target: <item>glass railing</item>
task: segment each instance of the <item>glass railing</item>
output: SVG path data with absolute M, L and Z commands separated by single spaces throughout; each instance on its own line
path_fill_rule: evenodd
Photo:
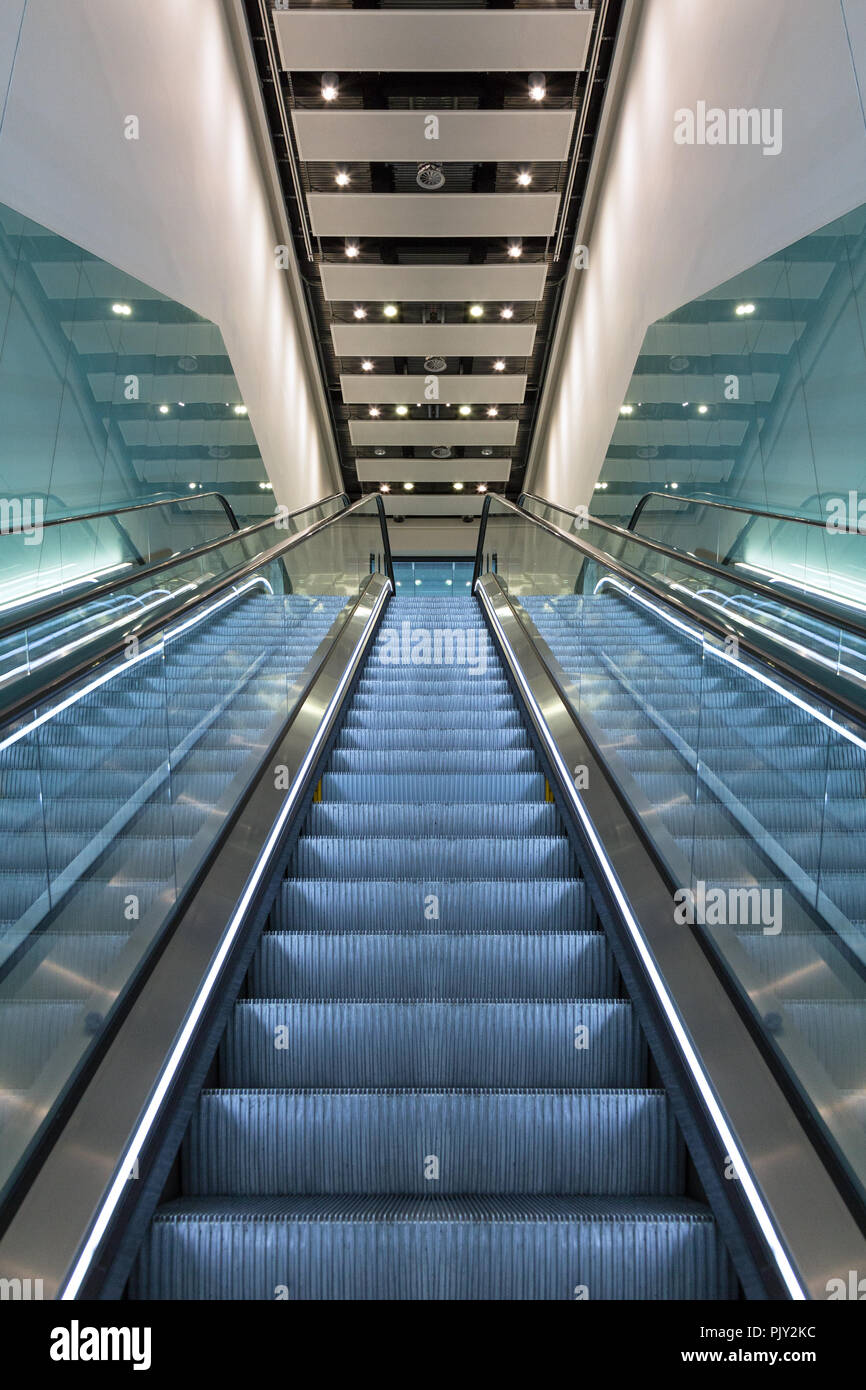
M 41 595 L 25 608 L 0 613 L 0 710 L 41 686 L 48 676 L 63 676 L 67 670 L 96 658 L 123 633 L 134 633 L 136 625 L 173 610 L 183 598 L 193 599 L 202 586 L 221 580 L 259 554 L 343 510 L 346 500 L 341 494 L 292 514 L 283 513 L 217 540 L 213 539 L 142 567 L 128 563 L 105 575 L 95 587 L 74 584 L 69 591 L 51 596 Z
M 704 938 L 721 971 L 744 1001 L 753 1024 L 862 1193 L 866 1181 L 866 724 L 841 713 L 835 701 L 762 662 L 745 633 L 738 641 L 720 594 L 707 600 L 705 580 L 680 557 L 639 561 L 637 540 L 606 557 L 582 531 L 569 540 L 499 499 L 491 497 L 480 556 L 482 573 L 495 571 L 616 785 L 639 834 L 649 843 L 671 889 L 674 921 Z
M 381 502 L 374 496 L 293 538 L 277 527 L 256 533 L 264 552 L 250 555 L 254 537 L 241 535 L 197 558 L 182 558 L 160 576 L 159 590 L 131 586 L 115 595 L 115 614 L 101 626 L 104 661 L 77 676 L 79 651 L 73 651 L 62 685 L 50 666 L 50 692 L 0 727 L 0 830 L 4 849 L 0 869 L 0 1185 L 7 1182 L 106 1029 L 116 1006 L 214 849 L 215 842 L 301 697 L 308 681 L 374 570 L 390 572 Z M 27 653 L 33 659 L 39 643 L 27 632 Z M 29 677 L 46 674 L 31 663 Z
M 778 587 L 783 592 L 802 593 L 829 611 L 846 611 L 866 625 L 866 539 L 858 528 L 866 519 L 858 516 L 857 501 L 847 497 L 828 500 L 820 520 L 815 516 L 787 516 L 768 510 L 705 499 L 680 497 L 667 493 L 651 493 L 642 498 L 629 523 L 629 529 L 646 537 Z
M 727 569 L 709 557 L 694 555 L 659 540 L 650 540 L 581 512 L 574 512 L 528 495 L 520 499 L 523 510 L 586 542 L 628 567 L 630 573 L 656 581 L 696 610 L 726 623 L 732 635 L 752 640 L 769 660 L 785 662 L 796 673 L 817 680 L 855 712 L 866 711 L 866 613 L 854 607 L 830 605 L 819 596 L 784 585 L 770 583 L 767 575 L 760 575 L 741 565 Z
M 0 528 L 0 635 L 22 616 L 28 617 L 68 596 L 87 597 L 116 581 L 240 531 L 231 505 L 221 494 L 198 492 L 187 497 L 163 499 L 100 512 L 44 519 L 41 498 L 4 503 L 7 513 Z M 292 534 L 342 509 L 349 500 L 341 493 L 293 513 L 282 511 L 279 518 L 286 534 Z M 244 532 L 254 532 L 258 522 Z

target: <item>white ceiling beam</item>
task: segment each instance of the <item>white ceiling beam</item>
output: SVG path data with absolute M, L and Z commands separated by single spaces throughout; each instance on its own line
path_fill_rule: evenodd
M 422 193 L 415 194 L 381 193 L 313 193 L 306 195 L 312 231 L 318 237 L 422 237 L 426 238 L 499 237 L 504 241 L 510 237 L 548 237 L 554 232 L 560 198 L 558 193 Z
M 555 162 L 567 159 L 574 118 L 574 111 L 510 110 L 488 111 L 402 111 L 316 110 L 291 113 L 300 159 L 305 162 L 467 162 Z
M 510 458 L 468 458 L 445 460 L 425 459 L 365 458 L 354 461 L 359 482 L 401 482 L 430 483 L 438 481 L 489 482 L 506 483 L 510 475 L 511 463 Z
M 374 373 L 365 373 L 358 375 L 340 375 L 343 401 L 347 404 L 412 404 L 420 402 L 426 404 L 478 404 L 523 403 L 527 381 L 526 375 L 500 373 L 482 374 L 403 375 L 378 375 Z M 434 402 L 429 400 L 425 394 L 429 382 L 437 382 L 438 394 Z
M 414 447 L 447 445 L 452 446 L 486 446 L 513 447 L 517 441 L 518 420 L 439 421 L 435 420 L 396 420 L 369 419 L 348 421 L 351 445 L 363 447 L 371 446 Z
M 511 73 L 581 71 L 585 68 L 593 21 L 593 10 L 532 8 L 509 10 L 426 10 L 276 9 L 273 13 L 281 65 L 285 71 L 342 72 L 504 72 Z
M 540 301 L 543 297 L 547 270 L 546 262 L 481 265 L 424 265 L 412 266 L 322 262 L 319 267 L 324 298 L 331 302 L 383 302 L 387 301 L 437 303 L 470 301 L 519 303 Z
M 386 514 L 390 516 L 461 516 L 480 514 L 485 497 L 476 493 L 425 495 L 410 494 L 399 490 L 383 496 Z M 403 541 L 400 531 L 391 532 L 392 552 L 398 553 L 397 547 L 401 544 L 411 544 L 411 533 Z M 477 531 L 467 526 L 466 547 L 467 552 L 474 552 Z
M 448 356 L 529 357 L 533 351 L 536 329 L 534 324 L 497 323 L 493 324 L 377 324 L 362 322 L 355 324 L 334 324 L 331 328 L 334 351 L 338 357 L 368 357 L 385 356 L 424 357 L 434 354 Z

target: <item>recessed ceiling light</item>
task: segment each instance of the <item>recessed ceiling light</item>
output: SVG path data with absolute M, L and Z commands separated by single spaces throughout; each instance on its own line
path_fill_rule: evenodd
M 489 457 L 493 455 L 493 451 L 490 447 L 486 447 L 481 450 L 482 457 Z
M 498 416 L 498 409 L 496 406 L 492 406 L 487 409 L 487 417 L 494 418 Z
M 398 307 L 392 304 L 386 304 L 383 309 L 383 313 L 386 318 L 393 318 L 397 316 L 398 312 Z
M 700 404 L 697 411 L 701 414 L 706 414 L 708 411 L 708 406 L 704 404 Z
M 370 372 L 374 369 L 374 365 L 372 361 L 368 360 L 364 360 L 361 364 L 362 370 L 366 372 Z
M 415 585 L 418 586 L 422 584 L 422 580 L 420 578 L 416 578 L 414 581 Z
M 753 314 L 756 309 L 755 303 L 745 302 L 736 306 L 735 313 L 739 316 L 745 316 Z
M 470 316 L 474 318 L 479 318 L 483 316 L 484 312 L 483 306 L 474 303 L 469 310 Z
M 517 182 L 519 186 L 524 187 L 530 186 L 532 181 L 532 175 L 527 171 L 521 171 L 517 177 Z
M 359 248 L 357 244 L 352 242 L 348 242 L 345 247 L 345 255 L 349 258 L 356 258 L 359 254 Z
M 529 75 L 529 95 L 532 100 L 539 102 L 543 100 L 546 94 L 546 83 L 545 74 L 538 72 L 534 72 Z
M 112 304 L 112 312 L 117 315 L 122 316 L 129 316 L 132 312 L 132 307 L 127 303 L 117 302 Z
M 384 457 L 387 451 L 383 448 L 376 448 L 374 451 L 375 456 L 380 457 Z
M 459 414 L 464 417 L 471 415 L 472 411 L 471 406 L 465 404 L 460 406 L 459 407 Z
M 463 482 L 459 481 L 455 481 L 453 484 L 453 490 L 458 491 L 462 491 L 464 487 Z
M 181 401 L 177 402 L 179 408 L 185 408 L 185 402 Z
M 386 483 L 382 483 L 380 486 L 380 491 L 383 493 L 390 493 L 390 485 Z
M 501 309 L 500 314 L 501 318 L 508 320 L 513 319 L 513 308 L 506 306 Z
M 505 364 L 504 360 L 500 359 L 493 363 L 493 369 L 498 372 L 501 372 L 505 370 Z
M 330 102 L 336 99 L 338 94 L 337 77 L 335 73 L 330 72 L 322 73 L 321 84 L 321 94 L 324 101 Z
M 681 404 L 683 408 L 688 408 L 689 404 L 691 404 L 687 401 L 685 401 Z
M 242 404 L 236 404 L 233 408 L 235 414 L 239 416 L 244 416 L 248 414 L 248 410 L 246 406 Z
M 519 258 L 522 254 L 522 244 L 515 242 L 508 245 L 508 255 L 512 258 Z
M 340 187 L 348 187 L 351 181 L 349 174 L 346 172 L 341 170 L 336 174 L 335 179 L 336 184 Z
M 369 416 L 375 418 L 379 417 L 380 411 L 378 407 L 374 406 L 370 406 L 369 411 Z
M 170 409 L 168 405 L 163 404 L 159 406 L 159 413 L 164 414 L 168 414 Z
M 188 486 L 190 490 L 196 490 L 198 485 L 194 482 L 189 482 Z
M 625 404 L 620 407 L 619 413 L 624 416 L 631 415 L 633 412 L 634 407 L 630 404 Z
M 678 488 L 678 483 L 674 482 L 671 482 L 669 486 L 673 490 L 677 490 Z
M 409 491 L 414 490 L 414 483 L 410 482 L 404 482 L 403 486 L 404 490 Z
M 361 320 L 365 319 L 367 315 L 366 309 L 361 306 L 358 306 L 353 309 L 353 314 L 356 319 Z
M 406 416 L 408 413 L 408 408 L 405 404 L 401 404 L 396 406 L 396 411 L 395 413 L 399 416 Z
M 477 490 L 478 493 L 487 493 L 487 485 L 483 483 L 478 485 Z

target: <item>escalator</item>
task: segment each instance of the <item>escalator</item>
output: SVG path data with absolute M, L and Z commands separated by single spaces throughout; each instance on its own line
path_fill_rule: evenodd
M 734 612 L 726 627 L 700 596 L 707 575 L 672 556 L 665 589 L 654 550 L 652 574 L 495 497 L 484 503 L 473 598 L 396 598 L 381 500 L 370 498 L 284 538 L 267 531 L 162 570 L 157 613 L 94 643 L 87 669 L 61 651 L 35 706 L 11 688 L 12 722 L 0 727 L 0 814 L 10 852 L 0 883 L 0 1180 L 0 1276 L 45 1278 L 51 1297 L 158 1299 L 814 1299 L 862 1260 L 864 888 L 858 854 L 866 747 L 851 713 L 858 684 L 843 672 L 830 690 L 768 623 L 758 646 Z M 744 921 L 710 919 L 706 889 L 752 911 Z M 690 893 L 698 913 L 677 920 L 674 906 Z

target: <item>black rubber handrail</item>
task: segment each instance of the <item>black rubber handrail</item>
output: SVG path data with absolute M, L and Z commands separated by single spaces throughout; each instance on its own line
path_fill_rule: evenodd
M 267 527 L 276 525 L 277 517 L 269 516 L 260 521 L 172 555 L 138 569 L 133 577 L 128 574 L 114 577 L 92 587 L 66 594 L 51 604 L 26 611 L 4 623 L 0 620 L 0 638 L 8 637 L 35 624 L 44 624 L 63 613 L 128 586 L 132 577 L 137 580 L 147 575 L 157 574 L 182 562 L 192 560 L 224 545 L 236 543 Z M 289 520 L 317 507 L 348 498 L 345 493 L 332 495 L 286 514 L 283 520 Z M 34 604 L 38 604 L 38 592 L 34 597 Z M 81 517 L 67 520 L 85 520 Z M 107 516 L 111 513 L 97 513 Z M 334 515 L 344 515 L 345 511 Z
M 393 567 L 383 500 L 379 494 L 369 494 L 333 516 L 321 520 L 253 557 L 245 563 L 218 577 L 171 608 L 126 629 L 122 636 L 75 666 L 47 680 L 38 687 L 29 689 L 18 699 L 0 708 L 0 727 L 18 718 L 29 709 L 78 681 L 91 670 L 125 653 L 132 637 L 140 643 L 153 633 L 164 628 L 224 590 L 229 588 L 274 560 L 279 558 L 328 526 L 353 514 L 375 497 L 382 538 L 382 549 L 387 577 L 394 587 Z M 218 543 L 227 544 L 237 539 L 238 532 Z
M 758 579 L 743 576 L 738 572 L 734 575 L 724 566 L 698 557 L 689 552 L 642 535 L 587 513 L 579 513 L 535 495 L 522 493 L 517 505 L 523 514 L 540 520 L 522 506 L 527 499 L 559 511 L 616 535 L 630 543 L 642 545 L 647 549 L 701 570 L 716 577 L 755 593 L 761 597 L 801 612 L 815 621 L 841 629 L 859 638 L 866 639 L 866 622 L 860 623 L 846 614 L 833 612 L 795 592 L 784 591 Z M 823 526 L 822 521 L 813 524 Z
M 866 708 L 826 685 L 819 677 L 810 675 L 763 648 L 741 632 L 743 624 L 734 622 L 726 623 L 715 616 L 685 602 L 683 598 L 670 592 L 663 584 L 621 562 L 592 544 L 514 504 L 500 494 L 487 494 L 482 511 L 472 590 L 480 576 L 483 560 L 483 550 L 491 500 L 495 500 L 516 516 L 541 528 L 617 575 L 635 588 L 644 590 L 700 627 L 725 640 L 733 635 L 737 637 L 739 647 L 762 665 L 778 672 L 812 697 L 817 698 L 846 715 L 862 726 L 866 717 Z M 655 546 L 645 538 L 628 533 L 632 540 L 644 545 Z
M 689 504 L 712 507 L 728 511 L 735 511 L 754 517 L 765 517 L 775 521 L 796 523 L 826 528 L 826 522 L 820 519 L 779 512 L 742 503 L 724 502 L 720 500 L 681 495 L 674 497 L 668 492 L 653 490 L 643 495 L 638 502 L 627 524 L 627 529 L 633 532 L 643 510 L 650 499 L 656 497 L 669 501 L 684 502 Z M 541 498 L 534 498 L 539 501 L 546 501 Z

